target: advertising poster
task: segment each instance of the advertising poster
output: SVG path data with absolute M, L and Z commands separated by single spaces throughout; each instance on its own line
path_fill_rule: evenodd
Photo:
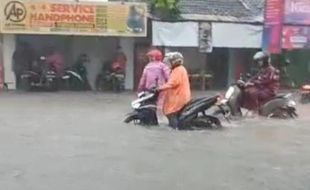
M 310 27 L 296 26 L 285 26 L 283 29 L 282 43 L 282 47 L 285 49 L 293 49 L 310 48 Z

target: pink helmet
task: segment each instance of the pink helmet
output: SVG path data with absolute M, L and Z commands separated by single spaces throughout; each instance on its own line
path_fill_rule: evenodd
M 146 55 L 151 58 L 153 58 L 157 61 L 162 61 L 163 57 L 163 55 L 161 51 L 157 49 L 153 49 L 155 50 L 150 50 Z

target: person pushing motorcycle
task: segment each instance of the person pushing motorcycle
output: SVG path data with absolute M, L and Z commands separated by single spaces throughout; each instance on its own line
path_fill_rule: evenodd
M 164 100 L 163 108 L 163 112 L 169 120 L 169 126 L 175 129 L 179 129 L 179 112 L 183 109 L 185 105 L 189 103 L 191 99 L 191 93 L 189 79 L 188 74 L 186 69 L 183 65 L 184 61 L 183 55 L 178 52 L 173 52 L 166 54 L 166 61 L 170 64 L 171 70 L 170 78 L 166 84 L 164 84 L 157 89 L 160 91 L 164 91 L 166 92 Z
M 253 58 L 255 64 L 257 64 L 259 68 L 259 72 L 245 84 L 245 88 L 242 100 L 243 107 L 244 107 L 250 110 L 255 110 L 261 105 L 273 98 L 277 94 L 280 85 L 279 80 L 279 71 L 274 68 L 271 64 L 271 59 L 269 54 L 265 52 L 260 51 L 255 54 Z

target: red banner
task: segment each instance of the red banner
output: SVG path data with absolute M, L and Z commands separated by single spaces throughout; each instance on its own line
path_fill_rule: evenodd
M 285 49 L 293 49 L 310 48 L 310 27 L 289 26 L 286 26 L 283 28 L 282 47 Z
M 266 0 L 265 15 L 265 19 L 263 37 L 263 49 L 268 51 L 271 53 L 281 53 L 281 38 L 283 21 L 284 5 L 284 0 Z

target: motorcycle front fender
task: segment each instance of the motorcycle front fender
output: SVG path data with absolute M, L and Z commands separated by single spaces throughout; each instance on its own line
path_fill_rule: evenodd
M 241 105 L 240 103 L 243 90 L 239 88 L 238 85 L 232 85 L 228 90 L 225 95 L 225 99 L 222 100 L 222 103 L 229 108 L 231 115 L 236 116 L 240 116 L 241 114 Z M 230 91 L 232 92 L 227 92 Z

